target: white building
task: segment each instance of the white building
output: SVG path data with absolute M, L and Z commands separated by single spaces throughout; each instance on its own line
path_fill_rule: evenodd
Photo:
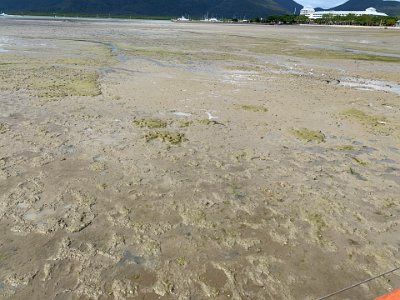
M 400 28 L 400 20 L 398 20 L 395 25 L 395 26 Z
M 203 22 L 207 22 L 216 23 L 222 22 L 222 21 L 216 18 L 209 18 L 205 17 L 205 18 L 199 21 Z
M 303 15 L 308 17 L 311 18 L 311 16 L 315 13 L 315 9 L 312 7 L 307 5 L 303 7 L 300 11 L 300 15 Z
M 315 9 L 310 6 L 306 6 L 300 11 L 300 15 L 304 15 L 311 19 L 316 19 L 321 18 L 327 15 L 338 16 L 346 16 L 351 14 L 353 15 L 360 16 L 364 15 L 379 16 L 388 16 L 387 14 L 379 12 L 374 8 L 371 7 L 366 9 L 365 11 L 315 11 Z

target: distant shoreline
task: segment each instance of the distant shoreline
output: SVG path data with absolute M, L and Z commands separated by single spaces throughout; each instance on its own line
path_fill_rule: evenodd
M 391 26 L 370 26 L 352 25 L 340 25 L 334 24 L 336 25 L 322 24 L 298 24 L 301 26 L 320 27 L 328 27 L 347 28 L 362 28 L 381 29 L 393 29 L 398 30 L 400 29 L 399 27 Z
M 84 19 L 105 20 L 109 19 L 122 20 L 166 20 L 164 21 L 170 20 L 174 16 L 151 16 L 129 15 L 123 15 L 101 14 L 91 14 L 69 13 L 21 13 L 13 12 L 10 14 L 6 14 L 5 18 L 32 18 L 36 19 L 40 18 L 45 19 Z
M 71 16 L 60 16 L 56 15 L 52 16 L 43 15 L 45 16 L 33 15 L 8 15 L 0 18 L 0 20 L 35 20 L 58 21 L 75 21 L 106 22 L 104 21 L 118 22 L 141 21 L 155 21 L 166 22 L 170 21 L 169 19 L 149 18 L 126 18 L 104 17 L 95 17 L 75 16 L 77 17 Z
M 33 21 L 37 20 L 50 21 L 61 21 L 72 22 L 76 21 L 91 22 L 137 22 L 139 21 L 144 22 L 170 22 L 174 18 L 142 16 L 110 16 L 108 17 L 103 15 L 98 17 L 94 16 L 87 16 L 83 15 L 79 16 L 65 15 L 64 16 L 55 14 L 56 15 L 21 15 L 7 14 L 4 16 L 0 16 L 0 20 L 29 20 Z M 400 30 L 400 27 L 390 26 L 364 26 L 358 25 L 316 24 L 269 24 L 265 23 L 243 22 L 222 21 L 220 22 L 205 22 L 199 19 L 195 19 L 188 21 L 178 21 L 172 23 L 183 24 L 221 24 L 238 25 L 275 26 L 298 26 L 321 27 L 350 28 L 363 28 L 386 29 L 391 29 Z

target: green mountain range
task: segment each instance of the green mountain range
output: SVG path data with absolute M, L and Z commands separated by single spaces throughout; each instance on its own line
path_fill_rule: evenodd
M 378 12 L 383 12 L 389 15 L 398 16 L 400 16 L 400 2 L 394 1 L 372 0 L 350 0 L 345 3 L 334 8 L 331 9 L 334 10 L 340 10 L 351 11 L 358 10 L 356 11 L 364 10 L 367 8 L 372 7 L 376 8 Z
M 0 0 L 0 10 L 9 14 L 13 13 L 17 14 L 42 13 L 58 13 L 101 14 L 143 16 L 179 16 L 184 15 L 194 17 L 202 17 L 207 14 L 211 17 L 241 18 L 260 17 L 277 14 L 292 14 L 296 10 L 298 13 L 302 6 L 292 0 Z

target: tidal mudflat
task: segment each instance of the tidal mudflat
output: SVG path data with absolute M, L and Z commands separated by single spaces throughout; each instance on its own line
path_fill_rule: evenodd
M 165 22 L 107 22 L 24 20 L 2 19 L 0 27 L 0 299 L 314 299 L 395 267 L 400 262 L 400 99 L 399 90 L 400 56 L 400 30 L 294 26 L 264 26 L 213 24 L 184 24 Z M 332 299 L 370 299 L 400 285 L 400 274 L 393 273 L 346 292 Z

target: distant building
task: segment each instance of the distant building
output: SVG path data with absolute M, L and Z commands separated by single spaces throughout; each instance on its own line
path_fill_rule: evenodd
M 177 21 L 184 22 L 190 21 L 190 19 L 189 19 L 184 16 L 183 16 L 179 18 L 178 17 Z
M 205 17 L 205 18 L 200 21 L 203 22 L 208 22 L 215 23 L 222 22 L 222 21 L 216 18 L 209 18 Z
M 171 19 L 172 22 L 181 22 L 185 23 L 186 22 L 190 22 L 191 20 L 183 16 L 182 17 L 175 19 Z
M 395 25 L 395 26 L 400 28 L 400 20 L 398 20 Z
M 311 18 L 311 16 L 315 13 L 315 9 L 312 7 L 307 5 L 303 7 L 300 11 L 300 15 L 303 15 L 307 17 Z
M 304 15 L 311 19 L 316 19 L 321 18 L 327 15 L 338 16 L 346 16 L 351 14 L 353 15 L 360 16 L 364 15 L 379 16 L 388 16 L 387 14 L 379 12 L 374 8 L 372 7 L 368 8 L 364 11 L 315 11 L 315 9 L 310 6 L 306 6 L 300 11 L 300 15 Z

